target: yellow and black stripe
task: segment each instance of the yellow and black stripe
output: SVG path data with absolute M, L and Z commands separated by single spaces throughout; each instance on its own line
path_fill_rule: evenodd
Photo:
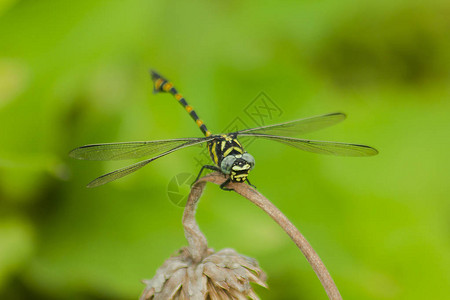
M 208 143 L 208 150 L 213 161 L 217 166 L 221 165 L 222 160 L 230 154 L 235 155 L 243 154 L 245 151 L 240 143 L 235 136 L 223 134 L 219 136 L 213 140 Z
M 185 109 L 196 123 L 202 132 L 206 137 L 210 136 L 212 133 L 208 130 L 206 126 L 203 122 L 198 116 L 195 111 L 186 101 L 182 95 L 178 93 L 178 92 L 175 88 L 172 83 L 151 69 L 151 74 L 154 85 L 154 93 L 162 92 L 166 92 L 172 94 L 176 99 Z

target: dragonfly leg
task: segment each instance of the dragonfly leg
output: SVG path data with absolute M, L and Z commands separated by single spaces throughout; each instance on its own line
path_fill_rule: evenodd
M 251 183 L 248 179 L 248 177 L 246 180 L 248 184 L 252 187 L 256 189 L 256 188 L 257 187 L 252 184 Z
M 204 169 L 208 169 L 210 170 L 217 171 L 221 172 L 221 171 L 218 167 L 211 165 L 203 165 L 198 175 L 194 181 L 191 185 L 192 186 L 201 176 Z
M 225 187 L 231 180 L 229 177 L 227 180 L 223 182 L 220 186 L 221 189 L 227 191 L 233 191 L 233 189 L 230 189 Z

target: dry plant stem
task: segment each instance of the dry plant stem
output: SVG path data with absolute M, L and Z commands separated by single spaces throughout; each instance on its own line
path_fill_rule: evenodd
M 234 189 L 236 192 L 249 200 L 265 211 L 270 217 L 280 225 L 295 243 L 302 252 L 312 267 L 322 284 L 329 298 L 333 300 L 343 299 L 342 298 L 331 276 L 318 255 L 306 239 L 281 211 L 259 192 L 247 184 L 239 183 L 229 183 L 226 188 Z M 183 219 L 183 223 L 185 227 L 185 234 L 190 246 L 193 257 L 202 257 L 207 251 L 206 239 L 200 231 L 195 221 L 194 217 L 196 205 L 207 181 L 220 185 L 224 180 L 224 175 L 215 171 L 201 178 L 195 183 L 189 196 Z M 199 245 L 200 247 L 195 250 Z
M 206 185 L 206 181 L 199 180 L 194 184 L 188 197 L 182 220 L 183 226 L 184 226 L 185 236 L 189 244 L 188 252 L 190 252 L 192 259 L 194 263 L 199 263 L 204 258 L 208 255 L 208 251 L 207 242 L 206 238 L 200 230 L 197 223 L 195 219 L 195 211 L 199 200 Z

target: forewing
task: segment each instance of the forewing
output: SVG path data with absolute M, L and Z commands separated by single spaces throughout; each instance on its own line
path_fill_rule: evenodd
M 342 113 L 333 113 L 329 114 L 312 117 L 296 120 L 283 123 L 242 130 L 236 133 L 243 136 L 247 135 L 260 134 L 268 134 L 278 136 L 287 136 L 291 137 L 306 133 L 312 132 L 317 130 L 331 126 L 338 123 L 342 121 L 346 118 L 346 115 Z
M 205 142 L 213 138 L 209 138 L 205 139 L 199 139 L 191 141 L 186 142 L 183 144 L 169 150 L 154 157 L 137 163 L 117 170 L 101 176 L 97 178 L 91 182 L 86 186 L 89 188 L 96 187 L 118 179 L 136 171 L 151 162 L 161 157 L 181 149 Z
M 372 156 L 378 154 L 377 150 L 369 146 L 356 144 L 336 142 L 326 141 L 321 141 L 309 140 L 293 138 L 277 136 L 259 135 L 254 135 L 256 136 L 267 139 L 276 141 L 305 151 L 316 153 L 332 155 L 361 157 L 362 156 Z
M 95 144 L 82 146 L 71 151 L 68 155 L 74 158 L 84 160 L 121 160 L 137 158 L 152 155 L 157 155 L 164 152 L 187 143 L 196 142 L 205 142 L 209 140 L 208 138 L 184 138 L 182 139 L 175 139 L 154 141 L 132 142 L 117 143 Z

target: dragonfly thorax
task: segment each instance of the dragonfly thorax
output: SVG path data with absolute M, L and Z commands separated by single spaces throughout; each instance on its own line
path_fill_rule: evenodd
M 246 152 L 242 154 L 233 154 L 229 155 L 223 159 L 220 166 L 221 170 L 224 174 L 229 174 L 232 181 L 240 182 L 244 182 L 248 175 L 249 171 L 253 169 L 255 161 L 252 155 Z

